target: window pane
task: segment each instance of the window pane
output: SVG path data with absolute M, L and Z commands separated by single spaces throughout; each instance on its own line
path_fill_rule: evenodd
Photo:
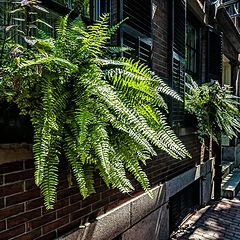
M 197 29 L 194 27 L 188 22 L 187 25 L 187 34 L 186 55 L 187 59 L 186 70 L 188 73 L 193 75 L 197 73 L 197 46 L 198 36 Z

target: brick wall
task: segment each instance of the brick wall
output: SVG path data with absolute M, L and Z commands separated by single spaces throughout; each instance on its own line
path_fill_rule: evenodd
M 74 185 L 70 187 L 67 181 L 67 166 L 63 162 L 60 167 L 60 181 L 57 194 L 57 199 L 54 210 L 47 211 L 43 205 L 43 199 L 38 188 L 34 185 L 34 164 L 33 160 L 27 160 L 11 163 L 5 163 L 0 166 L 0 239 L 21 239 L 25 240 L 30 239 L 53 239 L 79 227 L 79 225 L 87 222 L 91 222 L 99 215 L 104 213 L 110 209 L 133 197 L 140 192 L 142 192 L 134 180 L 133 181 L 137 191 L 130 197 L 121 193 L 116 190 L 111 190 L 107 188 L 100 178 L 96 175 L 96 183 L 95 185 L 97 193 L 88 198 L 83 200 L 79 193 L 78 187 Z M 199 146 L 197 143 L 196 136 L 185 136 L 183 140 L 190 150 L 193 156 L 193 160 L 186 160 L 182 161 L 170 159 L 167 155 L 161 153 L 158 157 L 154 159 L 147 165 L 146 169 L 152 185 L 162 182 L 173 177 L 182 172 L 192 168 L 195 164 L 196 159 L 199 159 Z

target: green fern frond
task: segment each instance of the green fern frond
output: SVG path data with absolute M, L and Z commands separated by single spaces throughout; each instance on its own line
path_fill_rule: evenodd
M 99 159 L 100 170 L 103 176 L 104 176 L 104 180 L 107 185 L 110 183 L 107 177 L 110 173 L 110 167 L 109 152 L 110 150 L 109 145 L 109 140 L 108 135 L 106 130 L 103 126 L 99 125 L 93 128 L 93 144 L 94 150 L 96 155 Z
M 77 151 L 76 144 L 76 143 L 74 139 L 70 134 L 66 132 L 65 135 L 64 142 L 65 140 L 65 145 L 64 147 L 66 156 L 68 160 L 69 161 L 74 175 L 79 187 L 81 195 L 85 198 L 88 196 L 89 196 L 89 191 L 88 187 L 82 162 L 81 163 L 80 157 Z
M 134 190 L 134 188 L 131 183 L 129 179 L 127 178 L 123 162 L 122 161 L 120 156 L 116 155 L 116 153 L 114 150 L 111 155 L 111 160 L 112 158 L 111 165 L 111 169 L 110 176 L 113 189 L 114 188 L 118 188 L 121 192 L 126 193 L 130 192 Z
M 44 197 L 44 202 L 46 209 L 53 209 L 53 205 L 55 201 L 57 189 L 58 181 L 58 168 L 59 160 L 58 155 L 59 153 L 53 148 L 50 149 L 52 150 L 48 156 L 45 167 L 44 168 L 44 177 L 40 185 L 40 187 Z
M 59 18 L 57 22 L 56 21 L 56 25 L 55 29 L 57 34 L 57 38 L 62 38 L 66 37 L 68 30 L 68 24 L 69 18 L 69 14 L 65 15 L 67 16 L 59 17 Z
M 37 65 L 48 64 L 52 62 L 57 63 L 60 65 L 67 67 L 74 71 L 78 70 L 77 66 L 64 59 L 55 57 L 43 57 L 37 60 L 30 60 L 23 62 L 25 63 L 20 64 L 20 68 L 24 68 Z
M 86 42 L 89 50 L 90 50 L 94 57 L 96 57 L 101 56 L 102 52 L 103 49 L 107 47 L 106 46 L 107 43 L 110 39 L 110 37 L 108 33 L 109 21 L 109 15 L 107 14 L 105 14 L 100 17 L 100 21 L 97 21 L 92 25 L 88 28 L 88 39 L 85 39 Z

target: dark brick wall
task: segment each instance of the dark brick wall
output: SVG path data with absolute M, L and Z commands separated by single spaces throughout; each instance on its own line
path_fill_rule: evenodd
M 191 159 L 179 160 L 174 159 L 169 157 L 169 156 L 164 153 L 158 153 L 158 156 L 148 163 L 148 165 L 146 171 L 151 183 L 153 186 L 159 183 L 162 183 L 168 180 L 173 178 L 178 175 L 190 169 L 196 165 L 197 164 L 199 164 L 200 156 L 200 144 L 198 140 L 196 135 L 187 135 L 181 138 L 181 139 L 189 151 L 192 157 Z
M 77 229 L 80 224 L 93 221 L 97 216 L 104 213 L 114 207 L 142 192 L 141 189 L 131 177 L 133 183 L 136 188 L 136 192 L 130 197 L 115 190 L 108 189 L 100 178 L 96 176 L 95 185 L 97 193 L 83 200 L 76 185 L 70 187 L 67 181 L 67 166 L 63 162 L 60 167 L 60 181 L 57 194 L 57 199 L 54 210 L 47 211 L 43 205 L 43 199 L 38 188 L 34 184 L 34 160 L 28 160 L 11 163 L 6 163 L 0 166 L 0 239 L 21 239 L 25 240 L 30 239 L 52 239 L 72 230 Z M 173 177 L 195 166 L 196 160 L 199 159 L 199 146 L 195 135 L 184 136 L 182 140 L 188 147 L 193 157 L 192 160 L 175 160 L 170 158 L 165 154 L 161 153 L 146 166 L 146 171 L 153 186 L 157 184 Z

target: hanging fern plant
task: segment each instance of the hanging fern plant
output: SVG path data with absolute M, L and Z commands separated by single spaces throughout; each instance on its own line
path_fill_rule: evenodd
M 198 123 L 198 130 L 199 138 L 203 144 L 204 140 L 208 137 L 212 138 L 215 143 L 220 144 L 222 135 L 227 135 L 230 139 L 237 136 L 236 133 L 240 131 L 240 115 L 239 108 L 238 97 L 232 94 L 231 88 L 227 86 L 221 87 L 217 81 L 213 81 L 210 83 L 203 84 L 200 86 L 195 82 L 188 76 L 189 81 L 186 83 L 185 104 L 186 110 L 190 113 L 195 115 L 197 119 Z
M 3 97 L 17 104 L 22 114 L 29 114 L 34 128 L 34 140 L 33 149 L 35 161 L 35 181 L 42 191 L 47 209 L 53 208 L 58 182 L 58 169 L 60 153 L 64 152 L 80 190 L 81 194 L 84 198 L 95 192 L 93 173 L 98 172 L 108 187 L 118 188 L 123 192 L 129 192 L 134 189 L 125 172 L 130 172 L 147 192 L 150 188 L 148 178 L 141 166 L 155 154 L 154 145 L 175 158 L 181 159 L 189 155 L 184 146 L 168 125 L 162 110 L 167 111 L 167 106 L 162 97 L 162 93 L 181 100 L 175 92 L 170 88 L 144 64 L 127 58 L 110 59 L 103 54 L 110 51 L 107 47 L 111 34 L 115 32 L 116 28 L 109 29 L 108 16 L 104 15 L 100 20 L 88 28 L 79 20 L 69 23 L 68 16 L 62 17 L 57 24 L 56 33 L 56 39 L 43 38 L 35 40 L 30 49 L 14 44 L 10 46 L 10 51 L 18 50 L 18 55 L 8 59 L 12 67 L 1 76 L 3 92 Z

